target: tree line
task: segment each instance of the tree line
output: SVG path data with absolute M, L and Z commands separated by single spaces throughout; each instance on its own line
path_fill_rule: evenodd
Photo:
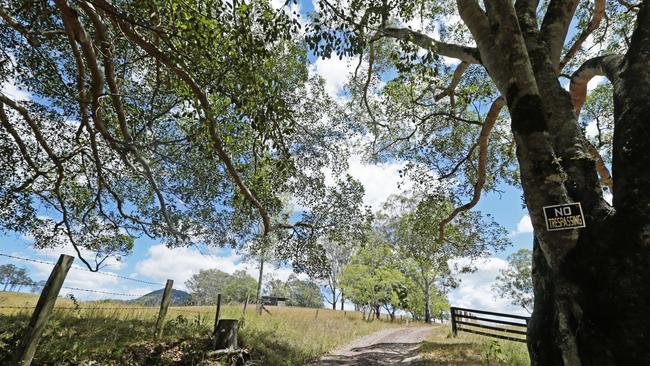
M 45 281 L 35 281 L 29 277 L 28 272 L 25 268 L 19 268 L 12 264 L 0 265 L 0 282 L 3 286 L 3 291 L 14 291 L 19 292 L 24 287 L 29 287 L 32 292 L 38 292 L 43 288 Z
M 185 283 L 191 294 L 188 303 L 196 305 L 214 305 L 217 301 L 217 296 L 221 294 L 222 303 L 243 303 L 247 301 L 255 300 L 258 283 L 254 278 L 241 269 L 231 274 L 215 269 L 207 269 L 194 275 Z M 295 275 L 291 275 L 286 281 L 271 278 L 264 284 L 264 293 L 269 296 L 284 297 L 288 306 L 311 307 L 323 307 L 323 298 L 319 286 L 310 281 L 298 279 Z

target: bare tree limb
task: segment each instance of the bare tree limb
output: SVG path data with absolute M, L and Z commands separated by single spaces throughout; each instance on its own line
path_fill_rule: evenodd
M 594 158 L 597 172 L 598 172 L 600 179 L 602 185 L 607 187 L 613 193 L 613 180 L 609 170 L 606 165 L 603 158 L 598 150 L 594 145 L 587 141 L 587 146 L 590 153 L 593 158 Z
M 480 64 L 481 62 L 480 54 L 476 48 L 441 42 L 434 39 L 420 32 L 408 28 L 390 27 L 384 27 L 378 31 L 387 36 L 401 40 L 408 41 L 422 48 L 450 58 L 455 58 L 470 64 Z
M 104 92 L 104 76 L 100 69 L 94 48 L 89 36 L 85 30 L 78 17 L 77 12 L 68 5 L 66 0 L 54 0 L 61 12 L 63 21 L 67 31 L 72 31 L 76 40 L 81 46 L 81 50 L 91 74 L 91 80 L 92 107 L 93 109 L 92 118 L 95 125 L 102 135 L 113 148 L 116 151 L 122 156 L 122 159 L 132 170 L 138 172 L 135 168 L 130 165 L 127 158 L 123 153 L 123 148 L 119 146 L 120 142 L 113 137 L 105 126 L 102 116 L 101 111 L 100 99 Z M 134 154 L 138 163 L 142 166 L 144 175 L 157 198 L 160 208 L 161 213 L 169 230 L 179 236 L 184 237 L 184 235 L 177 230 L 173 221 L 170 216 L 164 196 L 149 166 L 143 158 L 138 154 Z M 105 36 L 105 31 L 103 27 L 102 29 L 97 29 L 99 38 Z M 124 118 L 123 110 L 119 110 L 122 114 L 121 127 L 126 127 L 126 122 Z M 118 107 L 121 107 L 121 103 L 118 103 Z
M 572 75 L 569 90 L 576 115 L 578 116 L 583 105 L 586 100 L 588 82 L 595 76 L 607 76 L 610 81 L 615 85 L 618 81 L 618 72 L 624 56 L 620 55 L 607 55 L 590 59 L 583 63 L 579 69 Z
M 438 101 L 447 96 L 450 98 L 451 109 L 453 112 L 455 103 L 454 100 L 455 90 L 461 80 L 462 76 L 469 66 L 468 62 L 463 61 L 457 66 L 455 70 L 451 81 L 449 85 L 441 92 L 434 97 L 434 100 Z
M 562 70 L 566 65 L 574 56 L 581 47 L 584 42 L 591 33 L 599 27 L 605 13 L 605 0 L 595 0 L 594 9 L 590 20 L 587 26 L 580 34 L 574 43 L 564 56 L 560 62 L 558 70 Z
M 560 61 L 561 54 L 566 36 L 572 19 L 577 7 L 578 0 L 552 0 L 549 5 L 541 25 L 540 34 L 543 40 L 546 44 L 548 48 L 550 60 L 556 69 Z
M 482 190 L 486 180 L 489 136 L 497 120 L 499 114 L 505 103 L 504 97 L 498 97 L 492 104 L 486 118 L 478 138 L 479 153 L 478 170 L 478 177 L 474 187 L 474 191 L 472 199 L 467 203 L 454 209 L 450 215 L 439 223 L 437 243 L 442 243 L 445 238 L 445 228 L 456 216 L 462 212 L 467 211 L 474 207 L 480 200 Z

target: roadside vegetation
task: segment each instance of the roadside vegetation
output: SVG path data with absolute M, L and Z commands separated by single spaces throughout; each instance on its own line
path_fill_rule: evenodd
M 209 337 L 214 323 L 215 310 L 213 306 L 170 307 L 162 339 L 154 343 L 152 336 L 158 310 L 105 301 L 99 302 L 75 302 L 69 299 L 58 299 L 57 306 L 74 308 L 55 311 L 46 329 L 38 349 L 33 365 L 54 364 L 58 365 L 81 364 L 95 361 L 102 365 L 214 365 L 220 362 L 210 351 Z M 269 307 L 270 314 L 257 315 L 253 306 L 249 306 L 239 333 L 240 346 L 251 351 L 251 362 L 260 365 L 301 365 L 314 359 L 331 350 L 346 344 L 357 338 L 387 327 L 404 326 L 404 323 L 376 320 L 368 322 L 361 319 L 361 313 L 290 307 Z M 0 365 L 14 350 L 31 314 L 29 310 L 0 309 Z M 38 297 L 33 295 L 1 292 L 0 297 L 0 306 L 34 306 Z M 243 304 L 222 306 L 222 318 L 242 319 Z M 99 307 L 112 308 L 105 311 Z
M 495 366 L 499 365 L 508 366 L 529 366 L 530 362 L 526 344 L 488 338 L 460 332 L 457 337 L 452 337 L 449 327 L 441 326 L 434 328 L 430 337 L 424 341 L 420 349 L 424 366 L 440 366 L 444 365 L 465 366 Z

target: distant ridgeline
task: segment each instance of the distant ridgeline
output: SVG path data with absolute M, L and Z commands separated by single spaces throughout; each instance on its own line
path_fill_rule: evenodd
M 126 302 L 147 306 L 153 306 L 160 305 L 162 299 L 163 289 L 161 289 L 149 293 L 138 298 Z M 170 304 L 173 305 L 187 305 L 189 300 L 190 294 L 184 291 L 180 290 L 172 289 Z

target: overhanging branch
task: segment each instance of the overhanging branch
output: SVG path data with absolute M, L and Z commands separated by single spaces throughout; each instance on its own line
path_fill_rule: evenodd
M 467 63 L 474 64 L 481 64 L 481 58 L 477 49 L 473 47 L 462 46 L 438 41 L 420 32 L 408 28 L 392 27 L 385 27 L 379 30 L 382 34 L 393 38 L 410 42 L 422 48 L 436 53 L 440 55 L 461 60 Z
M 504 97 L 498 97 L 492 104 L 481 129 L 478 140 L 479 153 L 478 170 L 478 177 L 474 187 L 474 192 L 471 200 L 467 203 L 454 209 L 450 215 L 439 223 L 437 243 L 442 243 L 445 238 L 445 228 L 456 216 L 462 212 L 467 211 L 474 207 L 480 200 L 482 190 L 486 180 L 487 167 L 488 149 L 489 136 L 497 120 L 499 114 L 505 103 Z

